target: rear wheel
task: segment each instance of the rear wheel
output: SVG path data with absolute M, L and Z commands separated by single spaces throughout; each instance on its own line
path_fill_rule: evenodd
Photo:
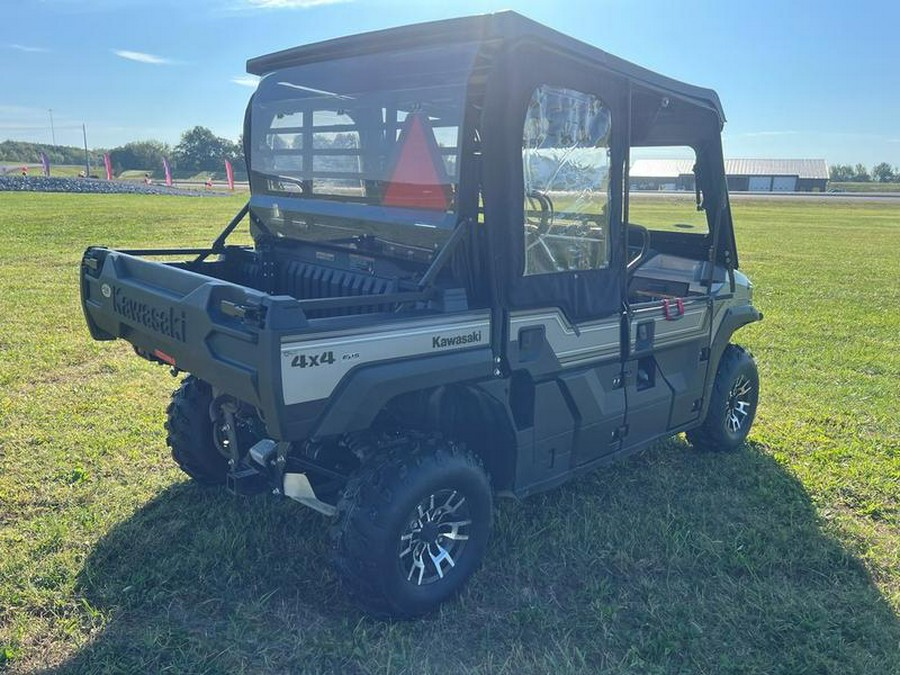
M 742 347 L 730 343 L 723 353 L 718 366 L 706 418 L 700 427 L 687 432 L 686 436 L 691 444 L 700 449 L 709 450 L 728 451 L 737 449 L 744 443 L 754 420 L 757 407 L 759 391 L 759 380 L 756 364 L 751 354 Z
M 337 521 L 333 531 L 334 564 L 343 586 L 366 609 L 375 615 L 402 618 L 423 615 L 457 593 L 481 563 L 491 531 L 492 498 L 489 480 L 478 458 L 458 444 L 432 436 L 401 440 L 367 460 L 356 477 L 350 480 L 338 505 Z
M 171 449 L 173 458 L 182 470 L 197 482 L 206 485 L 217 485 L 224 484 L 229 467 L 227 458 L 217 447 L 213 436 L 214 426 L 210 416 L 210 405 L 212 401 L 212 391 L 209 383 L 188 375 L 174 393 L 167 409 L 167 419 L 165 426 L 167 433 L 166 443 Z

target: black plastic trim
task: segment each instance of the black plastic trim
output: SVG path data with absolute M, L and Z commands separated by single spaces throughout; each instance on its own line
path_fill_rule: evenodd
M 705 419 L 719 361 L 732 336 L 737 330 L 745 325 L 762 320 L 763 316 L 753 305 L 749 304 L 728 308 L 712 341 L 710 352 L 709 365 L 705 386 L 701 413 L 698 418 L 698 423 Z
M 334 392 L 327 408 L 313 428 L 313 434 L 320 437 L 367 429 L 378 414 L 390 400 L 402 394 L 431 388 L 445 384 L 473 382 L 490 378 L 492 374 L 492 351 L 486 347 L 447 354 L 429 355 L 419 358 L 381 363 L 357 368 L 349 373 Z

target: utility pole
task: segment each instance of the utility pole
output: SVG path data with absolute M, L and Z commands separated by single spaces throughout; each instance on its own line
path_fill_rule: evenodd
M 52 112 L 52 108 L 50 108 L 49 111 L 50 121 L 52 140 L 54 146 L 56 145 L 55 132 L 55 131 Z
M 86 136 L 86 126 L 84 123 L 82 124 L 84 145 L 85 157 L 85 178 L 88 178 L 90 175 L 90 167 L 88 149 L 87 141 Z

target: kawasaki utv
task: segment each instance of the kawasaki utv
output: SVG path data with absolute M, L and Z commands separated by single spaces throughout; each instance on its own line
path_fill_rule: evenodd
M 333 556 L 340 581 L 370 612 L 400 617 L 424 614 L 457 592 L 479 565 L 489 543 L 494 495 L 524 497 L 682 431 L 693 445 L 722 451 L 741 447 L 753 422 L 758 393 L 758 373 L 749 352 L 730 342 L 735 330 L 762 317 L 751 303 L 751 285 L 738 266 L 720 139 L 724 116 L 717 94 L 648 71 L 510 12 L 398 28 L 322 42 L 251 59 L 247 71 L 262 77 L 246 111 L 244 139 L 251 191 L 249 202 L 209 248 L 125 251 L 88 247 L 81 266 L 81 300 L 94 339 L 126 339 L 142 357 L 187 373 L 168 408 L 167 440 L 175 460 L 191 478 L 245 495 L 267 491 L 290 497 L 334 518 Z M 680 171 L 629 178 L 630 166 L 676 156 Z M 226 238 L 246 217 L 255 246 L 227 245 Z M 180 256 L 180 262 L 157 262 L 160 256 Z

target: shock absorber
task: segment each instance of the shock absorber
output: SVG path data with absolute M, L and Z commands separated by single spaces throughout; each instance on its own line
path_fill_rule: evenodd
M 241 457 L 241 450 L 237 430 L 236 414 L 240 408 L 239 402 L 230 395 L 220 395 L 213 400 L 210 405 L 210 417 L 213 424 L 213 439 L 218 451 L 228 458 L 230 467 L 235 470 Z

